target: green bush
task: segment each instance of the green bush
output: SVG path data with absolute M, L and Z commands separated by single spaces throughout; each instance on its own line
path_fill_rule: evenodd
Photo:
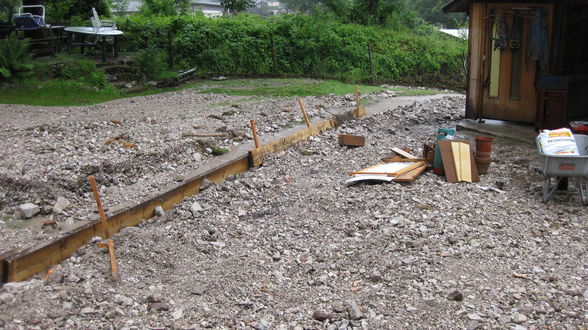
M 145 78 L 150 79 L 157 79 L 161 74 L 167 70 L 166 53 L 159 49 L 154 45 L 149 45 L 146 49 L 138 52 L 133 58 L 133 64 L 137 69 L 137 70 L 143 74 Z
M 411 78 L 438 76 L 464 77 L 461 55 L 467 50 L 467 43 L 459 39 L 444 37 L 441 33 L 428 28 L 420 28 L 417 32 L 404 29 L 391 30 L 379 27 L 345 24 L 324 17 L 320 18 L 303 15 L 289 15 L 267 19 L 249 15 L 216 19 L 199 16 L 161 17 L 150 17 L 134 16 L 118 19 L 117 24 L 125 33 L 122 45 L 127 51 L 138 51 L 154 47 L 166 53 L 169 46 L 173 46 L 174 61 L 179 69 L 196 68 L 200 74 L 213 74 L 311 76 L 354 81 L 367 80 L 371 78 L 369 51 L 371 47 L 373 72 L 377 81 L 405 80 Z M 153 65 L 160 61 L 147 61 Z
M 31 58 L 28 48 L 29 48 L 29 43 L 27 39 L 19 39 L 13 35 L 7 38 L 0 40 L 0 80 L 10 80 L 20 78 L 30 74 L 33 67 L 29 62 Z

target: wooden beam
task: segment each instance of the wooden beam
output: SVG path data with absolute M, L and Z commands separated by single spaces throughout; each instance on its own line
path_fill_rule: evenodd
M 397 182 L 406 183 L 413 182 L 419 175 L 425 171 L 427 167 L 426 164 L 425 164 L 405 173 L 395 177 L 393 181 Z
M 309 127 L 311 126 L 311 125 L 309 120 L 303 103 L 301 99 L 299 98 L 298 97 L 298 102 L 300 106 L 303 117 L 308 128 Z
M 340 134 L 338 138 L 338 141 L 339 145 L 342 145 L 354 147 L 361 147 L 365 145 L 365 137 L 361 136 L 357 136 L 344 134 Z
M 21 281 L 60 262 L 72 254 L 96 236 L 107 237 L 100 220 L 94 220 L 83 226 L 64 234 L 61 238 L 39 247 L 28 249 L 7 257 L 4 270 L 7 281 Z M 122 228 L 133 226 L 153 216 L 155 207 L 162 206 L 164 210 L 168 210 L 177 204 L 181 203 L 184 198 L 198 193 L 201 184 L 204 179 L 217 183 L 223 181 L 227 176 L 242 173 L 249 169 L 249 156 L 245 155 L 229 163 L 221 165 L 193 178 L 189 179 L 183 184 L 147 201 L 135 206 L 121 211 L 107 218 L 108 227 L 112 234 L 119 232 Z
M 397 147 L 393 148 L 392 147 L 392 151 L 396 153 L 401 156 L 402 156 L 406 158 L 413 159 L 419 158 L 399 148 L 395 148 Z
M 184 198 L 197 194 L 200 190 L 200 186 L 205 179 L 215 183 L 221 182 L 229 176 L 246 172 L 251 166 L 251 153 L 257 153 L 256 157 L 263 159 L 264 154 L 280 152 L 312 135 L 316 135 L 325 130 L 338 126 L 342 123 L 356 117 L 353 110 L 336 115 L 332 118 L 261 147 L 249 153 L 190 178 L 180 185 L 156 197 L 150 199 L 137 205 L 120 211 L 106 219 L 110 233 L 115 234 L 123 228 L 136 225 L 146 219 L 153 217 L 155 207 L 161 206 L 165 211 L 182 202 Z M 35 274 L 57 264 L 72 254 L 96 236 L 107 237 L 104 227 L 98 218 L 65 234 L 60 238 L 43 245 L 26 249 L 16 253 L 7 253 L 1 266 L 2 276 L 7 282 L 22 281 Z

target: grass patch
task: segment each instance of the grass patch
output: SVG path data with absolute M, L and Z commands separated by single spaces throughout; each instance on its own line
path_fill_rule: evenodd
M 230 151 L 226 148 L 215 147 L 210 149 L 212 149 L 212 155 L 217 156 L 225 154 L 229 152 Z
M 324 80 L 324 81 L 305 79 L 273 79 L 239 79 L 216 82 L 210 87 L 203 85 L 200 89 L 199 93 L 208 93 L 232 95 L 293 97 L 297 96 L 301 97 L 319 95 L 327 95 L 332 94 L 336 95 L 355 94 L 355 85 L 332 80 Z M 383 88 L 376 86 L 359 85 L 359 90 L 361 94 L 366 94 L 384 90 Z
M 403 88 L 393 88 L 392 90 L 397 93 L 398 96 L 410 96 L 431 95 L 444 93 L 448 93 L 444 91 L 443 91 L 427 89 Z
M 250 96 L 240 100 L 226 101 L 217 103 L 212 106 L 228 106 L 234 104 L 254 102 L 270 97 L 298 97 L 321 95 L 343 95 L 355 93 L 355 85 L 332 80 L 318 80 L 299 78 L 282 79 L 272 78 L 270 79 L 240 79 L 221 81 L 214 81 L 204 80 L 178 87 L 159 89 L 150 89 L 139 93 L 131 94 L 109 88 L 98 90 L 78 82 L 70 80 L 61 80 L 43 81 L 33 80 L 15 84 L 7 88 L 0 89 L 0 104 L 23 104 L 41 106 L 69 106 L 95 104 L 128 97 L 152 95 L 192 88 L 203 94 L 209 93 L 245 96 Z M 393 88 L 397 95 L 402 96 L 428 95 L 442 93 L 442 91 L 425 89 L 403 88 Z M 359 85 L 359 91 L 362 95 L 385 90 L 379 86 Z
M 16 84 L 13 88 L 5 88 L 0 91 L 0 103 L 7 104 L 24 104 L 40 106 L 65 106 L 91 104 L 99 103 L 121 98 L 121 94 L 115 91 L 109 90 L 96 90 L 74 81 L 58 80 L 52 81 L 29 81 L 25 83 Z

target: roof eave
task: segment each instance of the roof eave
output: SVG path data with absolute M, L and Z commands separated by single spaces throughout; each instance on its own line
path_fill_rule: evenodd
M 470 0 L 454 0 L 449 3 L 445 6 L 443 8 L 443 12 L 445 13 L 458 12 L 467 12 L 469 8 Z

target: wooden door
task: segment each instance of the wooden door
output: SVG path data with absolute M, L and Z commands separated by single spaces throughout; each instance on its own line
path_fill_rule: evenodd
M 523 6 L 514 4 L 497 4 L 487 6 L 485 23 L 484 79 L 482 85 L 482 113 L 481 117 L 486 118 L 531 123 L 535 122 L 537 103 L 537 93 L 535 87 L 535 78 L 540 68 L 536 61 L 527 55 L 528 41 L 532 22 L 537 8 L 541 6 L 544 10 L 547 29 L 548 41 L 551 35 L 552 5 L 527 4 Z

